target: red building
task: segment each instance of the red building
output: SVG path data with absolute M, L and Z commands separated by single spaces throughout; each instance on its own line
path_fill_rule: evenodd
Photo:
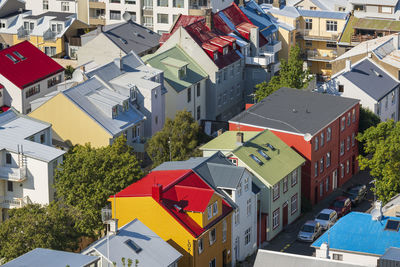
M 271 131 L 305 158 L 306 162 L 302 169 L 302 194 L 314 204 L 326 197 L 336 188 L 342 185 L 358 172 L 358 144 L 354 137 L 358 134 L 359 114 L 359 100 L 289 88 L 282 88 L 277 91 L 230 120 L 229 125 L 230 130 L 259 131 L 266 129 Z

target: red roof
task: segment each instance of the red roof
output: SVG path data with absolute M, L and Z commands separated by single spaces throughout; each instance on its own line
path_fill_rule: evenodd
M 181 15 L 180 15 L 179 16 L 178 18 L 172 27 L 170 31 L 171 35 L 172 34 L 180 27 L 185 27 L 198 21 L 204 21 L 205 23 L 205 18 L 202 16 Z
M 1 108 L 0 106 L 0 110 L 3 112 L 5 112 L 11 108 L 7 106 L 2 106 Z
M 224 14 L 235 26 L 243 22 L 247 22 L 251 24 L 252 24 L 250 20 L 247 17 L 234 2 L 231 5 L 224 9 L 219 12 L 223 12 Z
M 0 74 L 21 89 L 22 89 L 37 82 L 64 70 L 64 68 L 29 42 L 30 41 L 25 41 L 0 51 Z M 7 55 L 8 55 L 15 59 L 18 62 L 14 63 Z M 18 52 L 24 58 L 22 59 L 18 56 Z

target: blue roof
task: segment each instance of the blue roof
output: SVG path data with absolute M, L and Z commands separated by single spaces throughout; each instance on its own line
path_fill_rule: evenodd
M 83 267 L 98 261 L 99 257 L 95 256 L 83 255 L 75 253 L 41 248 L 37 248 L 32 250 L 9 262 L 1 266 L 6 267 L 22 267 L 29 266 L 52 267 L 64 267 L 68 265 L 71 267 Z
M 278 26 L 274 23 L 269 15 L 265 13 L 265 11 L 253 0 L 248 1 L 245 6 L 241 6 L 240 8 L 243 12 L 250 20 L 255 26 L 259 27 L 261 35 L 262 34 L 266 38 L 269 34 L 270 35 L 278 30 Z
M 310 17 L 328 18 L 331 19 L 346 19 L 348 14 L 347 12 L 341 12 L 327 11 L 309 10 L 302 9 L 298 9 L 298 11 L 301 16 Z
M 349 251 L 359 253 L 378 255 L 383 255 L 388 248 L 393 247 L 400 247 L 400 231 L 385 230 L 385 227 L 388 220 L 395 220 L 400 221 L 400 218 L 392 217 L 384 217 L 380 220 L 372 220 L 371 214 L 355 212 L 351 212 L 339 220 L 329 231 L 329 245 L 330 249 L 334 250 Z M 319 248 L 323 242 L 328 243 L 328 230 L 315 242 L 311 246 Z

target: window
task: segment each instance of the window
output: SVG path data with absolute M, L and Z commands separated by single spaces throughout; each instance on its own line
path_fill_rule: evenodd
M 350 136 L 348 136 L 347 139 L 347 152 L 350 148 Z
M 247 200 L 247 215 L 248 217 L 251 213 L 251 198 Z
M 118 114 L 118 106 L 114 106 L 113 108 L 112 106 L 112 118 L 115 118 Z
M 329 31 L 335 31 L 336 33 L 337 29 L 337 21 L 326 21 L 326 30 Z
M 344 85 L 338 85 L 338 91 L 342 93 L 344 92 Z
M 296 185 L 297 184 L 298 174 L 298 170 L 297 168 L 292 172 L 291 179 L 291 185 L 292 187 Z
M 184 1 L 182 0 L 173 0 L 173 7 L 178 8 L 184 8 Z
M 28 98 L 36 94 L 40 93 L 40 84 L 38 84 L 28 89 L 25 93 L 26 98 Z
M 325 187 L 327 193 L 329 190 L 329 177 L 330 176 L 326 177 L 326 183 L 325 181 L 326 189 Z
M 318 162 L 317 160 L 314 164 L 314 177 L 318 176 Z
M 129 248 L 130 248 L 138 254 L 138 253 L 142 251 L 142 249 L 137 243 L 136 244 L 133 240 L 129 239 L 124 242 Z
M 330 127 L 327 128 L 327 133 L 326 140 L 327 142 L 331 140 L 331 132 L 332 132 Z
M 218 202 L 216 202 L 218 201 L 214 202 L 212 207 L 213 211 L 213 215 L 214 217 L 217 213 L 218 215 Z
M 298 207 L 298 194 L 296 193 L 295 195 L 291 197 L 291 214 L 293 214 L 297 211 Z
M 7 181 L 7 191 L 12 192 L 13 192 L 13 182 L 11 181 Z
M 132 129 L 132 139 L 134 140 L 139 137 L 140 137 L 140 126 L 133 126 Z
M 45 143 L 45 134 L 44 133 L 40 135 L 40 143 L 43 144 Z
M 10 153 L 6 153 L 6 164 L 12 164 L 12 157 Z
M 51 78 L 47 81 L 48 87 L 48 88 L 53 86 L 61 82 L 61 77 L 59 74 L 58 76 Z
M 345 128 L 345 123 L 346 119 L 344 115 L 341 120 L 341 130 L 342 132 Z
M 279 183 L 278 183 L 274 185 L 273 188 L 273 199 L 274 201 L 278 199 L 279 197 L 279 188 L 280 190 L 279 185 Z
M 245 192 L 247 192 L 249 188 L 249 177 L 246 177 L 244 180 L 244 188 Z
M 215 258 L 213 259 L 209 262 L 209 267 L 216 267 L 216 259 Z
M 222 242 L 226 242 L 227 236 L 227 223 L 225 218 L 222 223 Z
M 51 30 L 52 32 L 56 32 L 57 28 L 57 25 L 56 24 L 52 24 L 51 26 Z
M 391 101 L 392 105 L 395 104 L 395 99 L 396 101 L 395 96 L 395 91 L 392 91 L 391 96 Z M 354 112 L 354 109 L 353 110 Z
M 350 111 L 347 116 L 347 126 L 350 126 L 351 122 L 351 116 Z
M 388 106 L 388 96 L 386 96 L 385 99 L 385 110 L 387 110 Z
M 162 7 L 168 7 L 168 0 L 157 0 L 157 6 Z
M 343 261 L 343 256 L 344 255 L 340 254 L 333 253 L 333 260 Z
M 352 147 L 354 147 L 355 143 L 355 133 L 352 133 L 352 139 L 351 137 Z
M 197 97 L 200 97 L 201 91 L 200 86 L 200 82 L 196 84 L 196 87 Z
M 186 77 L 186 75 L 187 67 L 185 66 L 183 67 L 181 67 L 178 72 L 178 75 L 180 79 L 182 79 Z
M 189 87 L 187 91 L 187 102 L 189 103 L 191 100 L 191 87 Z
M 391 14 L 392 12 L 392 7 L 384 6 L 380 6 L 380 13 L 387 13 Z
M 320 135 L 320 147 L 323 147 L 324 143 L 324 135 L 323 131 Z
M 221 83 L 221 74 L 222 76 L 221 72 L 218 72 L 216 76 L 216 82 L 217 84 Z
M 240 221 L 239 216 L 239 208 L 236 208 L 235 213 L 234 219 L 235 223 L 236 226 Z
M 213 229 L 209 232 L 209 241 L 210 245 L 214 244 L 216 240 L 216 230 L 215 228 Z
M 249 244 L 251 240 L 251 227 L 246 230 L 245 231 L 245 245 Z
M 155 116 L 155 124 L 158 124 L 158 116 Z
M 341 169 L 341 178 L 345 177 L 344 176 L 344 164 L 341 163 L 340 165 Z
M 353 109 L 352 112 L 352 119 L 354 123 L 356 120 L 356 116 L 355 109 Z
M 311 30 L 312 28 L 312 19 L 306 18 L 305 21 L 305 29 L 307 30 Z
M 279 208 L 277 209 L 273 212 L 273 229 L 276 229 L 279 225 L 279 218 L 280 212 Z
M 306 40 L 305 42 L 305 46 L 308 47 L 312 47 L 312 41 Z
M 234 65 L 232 65 L 231 68 L 231 77 L 234 77 Z M 227 48 L 228 50 L 228 47 Z
M 129 104 L 127 100 L 123 102 L 123 110 L 124 112 L 129 110 Z
M 318 149 L 319 143 L 318 145 L 319 141 L 318 137 L 315 137 L 315 143 L 314 150 L 317 151 Z
M 330 166 L 331 162 L 331 152 L 327 152 L 326 157 L 326 167 L 328 168 Z
M 164 14 L 158 13 L 157 16 L 157 23 L 163 24 L 167 24 L 169 23 L 168 20 L 168 14 Z
M 43 0 L 43 10 L 48 10 L 49 8 L 49 4 L 48 0 Z
M 231 163 L 237 166 L 238 165 L 238 161 L 237 158 L 228 158 Z
M 238 196 L 241 196 L 242 192 L 242 184 L 240 181 L 237 189 Z
M 212 218 L 212 206 L 210 206 L 212 205 L 208 206 L 207 210 L 208 216 L 208 220 Z
M 284 176 L 283 183 L 283 191 L 284 193 L 288 191 L 288 176 L 286 176 L 285 178 Z
M 203 238 L 199 239 L 198 244 L 198 253 L 201 254 L 204 249 L 203 244 L 203 239 L 201 239 Z
M 197 108 L 197 120 L 200 120 L 201 116 L 201 108 L 199 105 Z
M 218 52 L 214 52 L 213 55 L 213 59 L 214 61 L 218 60 Z
M 60 33 L 62 31 L 63 27 L 63 25 L 61 24 L 57 24 L 57 33 Z
M 320 160 L 320 172 L 321 174 L 324 170 L 324 158 L 323 156 Z
M 228 70 L 226 67 L 224 70 L 224 80 L 226 80 L 228 75 Z
M 320 184 L 320 197 L 324 196 L 323 195 L 323 187 L 324 189 L 323 184 L 323 180 Z
M 327 48 L 336 48 L 337 46 L 335 42 L 327 42 L 326 45 Z
M 344 141 L 343 139 L 340 143 L 340 156 L 344 155 Z
M 350 169 L 349 160 L 347 160 L 346 163 L 346 173 L 348 174 Z
M 69 2 L 61 2 L 61 11 L 66 12 L 70 11 L 69 10 Z

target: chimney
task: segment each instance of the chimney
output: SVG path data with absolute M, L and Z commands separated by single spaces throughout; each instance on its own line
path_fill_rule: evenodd
M 122 71 L 122 63 L 121 58 L 115 58 L 114 60 L 114 64 Z
M 253 57 L 258 55 L 259 45 L 259 29 L 258 27 L 254 27 L 250 29 L 250 51 L 251 51 L 250 55 L 253 56 Z
M 109 230 L 108 234 L 110 235 L 114 235 L 118 233 L 118 219 L 112 219 L 108 221 L 109 225 Z
M 162 197 L 162 189 L 163 189 L 162 185 L 158 184 L 154 184 L 152 187 L 152 195 L 153 199 L 157 201 L 158 202 L 160 202 Z
M 346 59 L 345 64 L 345 71 L 351 71 L 352 65 L 352 64 L 350 59 Z
M 212 10 L 213 9 L 209 8 L 205 10 L 205 15 L 204 15 L 206 23 L 206 26 L 211 30 L 213 30 L 214 27 L 213 22 Z
M 375 207 L 371 212 L 371 214 L 372 220 L 376 220 L 380 221 L 381 220 L 383 216 L 382 209 L 382 202 L 378 200 L 375 203 Z
M 236 137 L 236 142 L 238 146 L 241 146 L 243 144 L 244 134 L 243 132 L 237 132 Z
M 318 258 L 323 258 L 328 259 L 330 258 L 329 253 L 329 247 L 328 243 L 325 242 L 321 244 L 319 253 L 318 254 Z

